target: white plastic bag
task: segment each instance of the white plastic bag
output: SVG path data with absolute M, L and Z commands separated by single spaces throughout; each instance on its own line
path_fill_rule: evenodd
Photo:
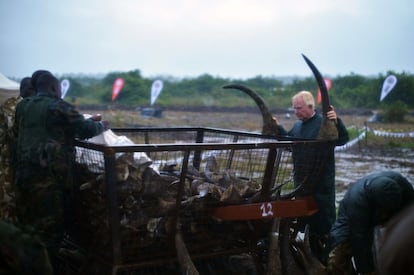
M 117 146 L 134 145 L 134 143 L 128 137 L 124 136 L 119 136 L 115 134 L 112 130 L 109 129 L 98 135 L 87 140 L 89 142 L 93 143 L 106 145 L 111 146 Z M 93 172 L 99 173 L 104 171 L 104 162 L 103 155 L 101 159 L 96 159 L 96 153 L 93 157 L 90 150 L 83 148 L 77 148 L 77 158 L 81 164 L 87 164 L 88 168 Z M 145 152 L 135 152 L 133 155 L 135 163 L 139 165 L 151 165 L 152 161 Z M 124 153 L 119 153 L 115 155 L 117 158 Z

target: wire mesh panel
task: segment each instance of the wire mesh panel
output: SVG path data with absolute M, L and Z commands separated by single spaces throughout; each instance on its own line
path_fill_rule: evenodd
M 257 141 L 258 142 L 273 141 L 278 140 L 274 137 L 267 137 L 257 133 L 246 132 L 242 131 L 236 131 L 214 128 L 186 127 L 169 128 L 145 127 L 138 127 L 136 128 L 121 128 L 113 129 L 114 132 L 119 135 L 126 135 L 138 144 L 152 144 L 197 143 L 223 143 L 246 142 L 248 141 L 253 142 Z
M 78 192 L 77 215 L 78 231 L 69 238 L 79 254 L 71 257 L 88 273 L 104 274 L 108 273 L 129 274 L 139 270 L 154 274 L 179 273 L 184 266 L 196 265 L 198 269 L 207 271 L 220 261 L 230 270 L 241 266 L 236 259 L 250 258 L 252 266 L 257 264 L 252 256 L 257 248 L 257 241 L 268 236 L 272 217 L 307 215 L 305 208 L 301 213 L 298 204 L 280 204 L 281 193 L 290 193 L 296 186 L 298 197 L 310 195 L 320 177 L 327 154 L 320 154 L 322 142 L 308 141 L 280 141 L 274 138 L 252 134 L 205 128 L 174 128 L 161 130 L 149 129 L 120 129 L 115 133 L 126 136 L 138 144 L 126 146 L 108 146 L 78 141 L 77 146 L 77 188 Z M 243 206 L 248 207 L 245 213 L 241 210 Z

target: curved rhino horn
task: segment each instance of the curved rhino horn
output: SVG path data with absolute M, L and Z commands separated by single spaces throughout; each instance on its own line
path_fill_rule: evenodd
M 318 84 L 321 95 L 322 103 L 323 123 L 321 126 L 318 136 L 319 139 L 334 140 L 338 140 L 338 131 L 335 122 L 327 119 L 327 112 L 331 111 L 330 101 L 327 88 L 324 80 L 321 74 L 314 64 L 303 54 L 301 54 L 310 68 Z
M 302 55 L 305 60 L 305 61 L 311 70 L 318 84 L 319 89 L 321 94 L 322 104 L 323 115 L 326 116 L 326 112 L 330 111 L 330 101 L 325 81 L 316 66 L 311 62 L 309 58 L 307 58 L 303 53 Z
M 267 135 L 278 135 L 279 133 L 278 126 L 269 109 L 262 98 L 253 90 L 245 86 L 238 84 L 231 84 L 223 86 L 224 89 L 236 89 L 244 92 L 252 98 L 255 102 L 259 108 L 262 115 L 263 122 L 262 133 L 262 134 Z

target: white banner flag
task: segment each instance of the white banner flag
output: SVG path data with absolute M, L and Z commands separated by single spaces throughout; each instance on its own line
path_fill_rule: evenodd
M 150 104 L 153 105 L 159 95 L 160 94 L 163 87 L 163 82 L 160 80 L 155 80 L 152 85 L 151 90 L 151 100 Z
M 396 76 L 392 75 L 390 75 L 384 80 L 381 92 L 380 101 L 381 101 L 389 94 L 396 84 L 397 83 L 397 79 Z
M 61 81 L 61 96 L 62 100 L 64 98 L 66 94 L 69 89 L 70 85 L 70 81 L 67 79 L 65 79 Z

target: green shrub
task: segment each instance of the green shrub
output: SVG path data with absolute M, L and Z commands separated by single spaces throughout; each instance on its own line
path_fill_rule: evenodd
M 382 116 L 384 122 L 403 122 L 406 114 L 408 113 L 408 109 L 406 105 L 402 102 L 400 101 L 396 101 L 386 106 L 384 109 Z

